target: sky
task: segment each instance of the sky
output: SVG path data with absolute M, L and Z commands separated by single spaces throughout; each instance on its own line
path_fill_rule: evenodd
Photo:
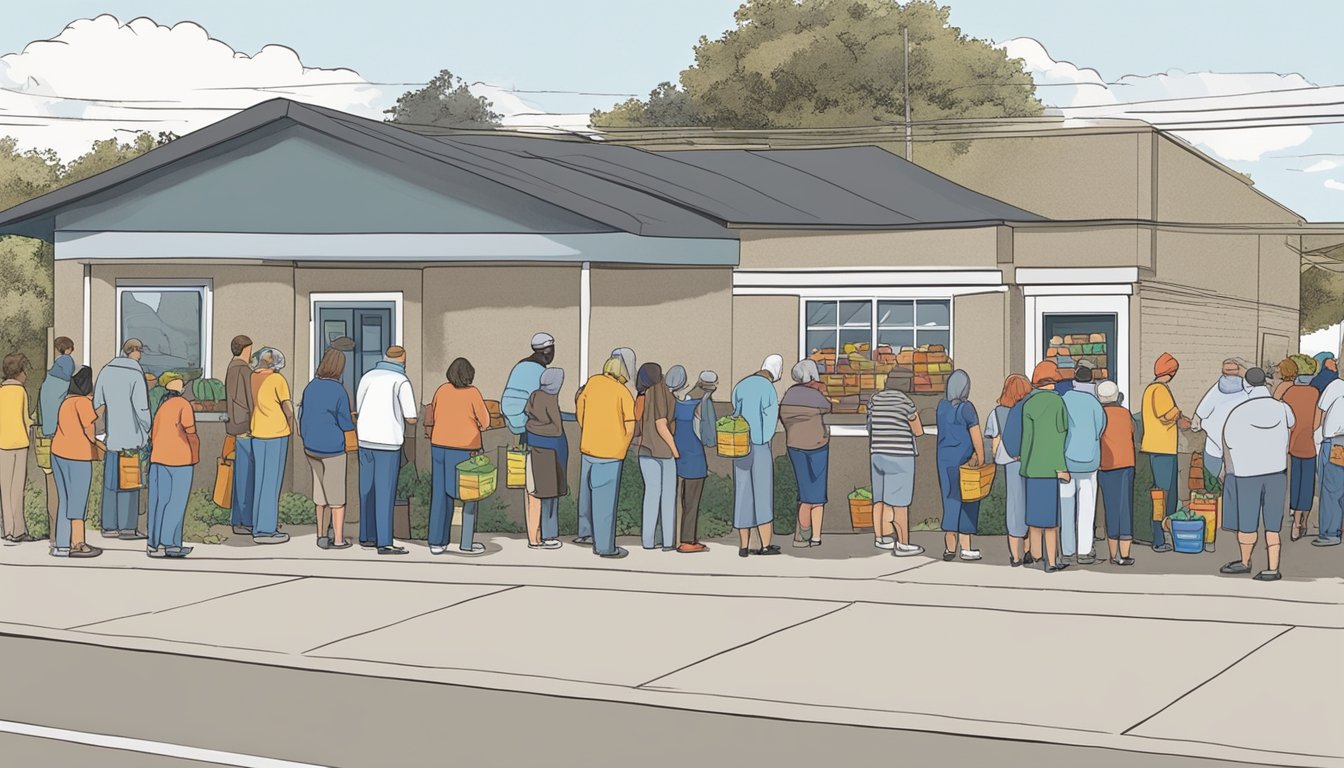
M 288 94 L 375 117 L 401 92 L 446 67 L 470 82 L 516 125 L 539 122 L 577 129 L 589 111 L 647 91 L 691 63 L 691 47 L 700 35 L 716 36 L 731 26 L 735 0 L 570 0 L 339 1 L 335 0 L 176 0 L 9 0 L 0 30 L 0 134 L 12 134 L 26 147 L 44 142 L 66 156 L 111 129 L 189 129 L 276 94 L 278 86 L 299 85 Z M 1038 96 L 1070 118 L 1137 117 L 1174 128 L 1189 121 L 1225 117 L 1272 117 L 1339 114 L 1344 100 L 1344 57 L 1338 54 L 1338 31 L 1344 27 L 1344 1 L 1302 0 L 1272 4 L 1226 0 L 1047 2 L 1043 0 L 949 0 L 952 23 L 971 36 L 992 40 L 1023 59 L 1040 86 Z M 1180 134 L 1217 159 L 1251 175 L 1259 187 L 1312 220 L 1344 220 L 1344 125 L 1270 126 L 1234 131 L 1193 131 Z M 1160 100 L 1163 109 L 1198 108 L 1199 113 L 1139 112 L 1125 102 Z M 164 26 L 122 26 L 143 15 Z M 60 36 L 62 45 L 29 44 Z M 111 13 L 112 19 L 69 24 Z

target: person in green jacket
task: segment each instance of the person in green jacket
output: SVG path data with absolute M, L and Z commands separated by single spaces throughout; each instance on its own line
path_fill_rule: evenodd
M 1061 377 L 1057 364 L 1044 360 L 1033 371 L 1032 381 L 1035 391 L 1024 404 L 1022 414 L 1020 471 L 1025 480 L 1026 522 L 1028 526 L 1030 551 L 1033 559 L 1042 559 L 1042 538 L 1045 546 L 1044 570 L 1052 574 L 1069 566 L 1061 562 L 1059 558 L 1060 484 L 1069 482 L 1070 476 L 1065 463 L 1065 448 L 1068 420 L 1063 399 L 1053 390 Z

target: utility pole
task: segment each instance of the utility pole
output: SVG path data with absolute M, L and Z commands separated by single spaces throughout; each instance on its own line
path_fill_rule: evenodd
M 909 79 L 909 44 L 908 27 L 904 27 L 903 31 L 904 49 L 904 75 L 903 79 L 904 87 L 905 123 L 905 157 L 906 161 L 912 161 L 913 143 L 911 132 L 911 113 Z

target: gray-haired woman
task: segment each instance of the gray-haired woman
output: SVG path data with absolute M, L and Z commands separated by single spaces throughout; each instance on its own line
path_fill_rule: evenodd
M 820 546 L 824 508 L 827 501 L 829 450 L 829 431 L 822 418 L 832 412 L 832 404 L 821 390 L 819 370 L 814 361 L 805 359 L 795 365 L 791 372 L 795 384 L 786 391 L 780 402 L 779 417 L 785 429 L 787 452 L 794 470 L 798 492 L 798 516 L 793 547 Z
M 567 479 L 568 445 L 563 429 L 564 418 L 560 408 L 558 396 L 564 384 L 564 371 L 558 368 L 546 368 L 541 377 L 539 388 L 530 395 L 525 407 L 528 453 L 526 469 L 527 491 L 541 502 L 536 511 L 530 506 L 527 511 L 527 532 L 529 549 L 557 549 L 562 545 L 558 537 L 558 504 L 560 498 L 568 494 Z
M 289 541 L 289 535 L 278 530 L 278 504 L 284 476 L 290 438 L 293 431 L 294 415 L 289 385 L 280 372 L 285 366 L 285 358 L 279 350 L 265 346 L 254 354 L 251 387 L 254 394 L 251 428 L 255 466 L 253 501 L 253 542 L 259 544 L 275 544 Z
M 969 401 L 971 382 L 967 374 L 959 368 L 948 377 L 945 398 L 938 403 L 936 414 L 938 434 L 937 439 L 936 461 L 942 498 L 943 513 L 941 527 L 945 534 L 944 560 L 955 559 L 959 545 L 961 560 L 981 560 L 980 552 L 972 548 L 971 536 L 977 533 L 980 501 L 969 502 L 961 500 L 960 469 L 963 465 L 980 468 L 985 462 L 984 444 L 976 410 Z

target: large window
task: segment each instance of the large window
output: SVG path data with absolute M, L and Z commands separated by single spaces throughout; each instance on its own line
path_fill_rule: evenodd
M 147 373 L 157 375 L 170 370 L 180 372 L 188 379 L 209 376 L 209 287 L 204 284 L 182 285 L 117 286 L 118 352 L 126 340 L 133 338 L 143 342 L 141 364 Z
M 852 344 L 855 351 L 871 356 L 878 347 L 887 346 L 893 352 L 930 345 L 940 345 L 951 352 L 951 302 L 947 299 L 919 299 L 899 300 L 878 299 L 874 300 L 809 300 L 805 302 L 804 356 L 816 354 L 833 367 L 837 358 L 846 355 L 846 344 Z

